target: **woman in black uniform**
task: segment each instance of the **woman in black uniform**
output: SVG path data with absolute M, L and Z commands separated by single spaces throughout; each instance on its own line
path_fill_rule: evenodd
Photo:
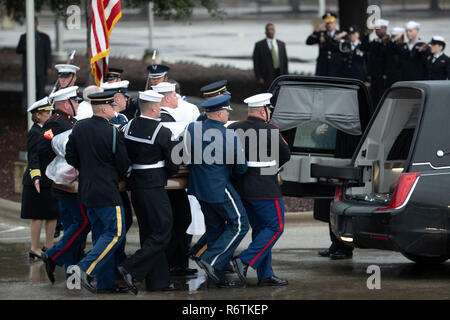
M 57 203 L 55 199 L 52 195 L 51 188 L 41 188 L 39 182 L 42 174 L 40 170 L 40 166 L 38 154 L 38 148 L 40 140 L 44 139 L 42 135 L 42 126 L 50 117 L 50 112 L 53 108 L 49 102 L 47 96 L 31 105 L 28 110 L 32 115 L 33 125 L 28 133 L 27 140 L 27 148 L 28 166 L 23 177 L 23 185 L 21 215 L 21 219 L 31 219 L 30 232 L 31 230 L 31 249 L 28 253 L 30 259 L 40 259 L 42 250 L 53 246 L 53 237 L 56 224 L 56 220 L 59 214 Z M 40 249 L 40 235 L 43 220 L 45 220 L 46 239 L 44 248 Z

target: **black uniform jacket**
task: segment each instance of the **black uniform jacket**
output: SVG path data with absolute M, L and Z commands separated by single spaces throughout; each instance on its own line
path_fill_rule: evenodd
M 400 57 L 402 68 L 402 80 L 407 81 L 424 80 L 427 78 L 426 71 L 426 65 L 424 61 L 425 51 L 421 52 L 417 49 L 425 43 L 418 41 L 414 46 L 412 50 L 410 51 L 406 43 L 402 44 L 396 44 L 395 48 Z
M 428 80 L 450 80 L 450 59 L 447 55 L 443 54 L 433 62 L 433 54 L 429 54 L 426 59 L 427 77 Z
M 392 40 L 390 40 L 387 45 L 386 63 L 387 65 L 387 86 L 390 87 L 394 83 L 402 80 L 402 62 L 401 57 L 399 53 L 396 49 L 397 44 Z
M 388 43 L 382 41 L 381 39 L 377 38 L 368 43 L 368 37 L 363 38 L 363 43 L 366 43 L 367 49 L 367 71 L 368 75 L 367 79 L 369 83 L 380 82 L 375 85 L 385 86 L 385 80 L 387 76 L 387 57 Z
M 247 172 L 236 180 L 234 184 L 241 198 L 245 199 L 260 200 L 277 199 L 282 197 L 281 189 L 278 180 L 277 174 L 269 175 L 261 175 L 262 168 L 249 166 Z M 258 130 L 267 130 L 267 151 L 262 153 L 268 155 L 272 159 L 276 159 L 275 155 L 269 155 L 271 148 L 271 132 L 274 131 L 278 135 L 279 151 L 279 162 L 276 164 L 280 167 L 290 159 L 290 151 L 288 145 L 279 133 L 278 127 L 272 124 L 268 124 L 263 120 L 259 118 L 249 116 L 246 120 L 233 123 L 227 127 L 234 130 L 241 129 L 245 132 L 250 129 L 256 129 L 257 145 L 257 159 L 253 159 L 249 158 L 250 152 L 249 140 L 246 136 L 246 142 L 242 141 L 243 145 L 245 144 L 245 153 L 247 161 L 268 161 L 259 159 L 259 149 L 262 143 Z
M 40 185 L 43 187 L 51 187 L 52 183 L 50 179 L 45 176 L 45 172 L 47 167 L 50 163 L 54 159 L 56 155 L 53 150 L 51 143 L 53 138 L 57 135 L 68 130 L 72 129 L 75 123 L 76 123 L 76 119 L 69 115 L 59 110 L 55 110 L 50 118 L 44 123 L 39 141 L 38 150 L 41 173 L 42 177 L 41 178 Z M 59 190 L 55 190 L 56 195 L 62 196 L 63 195 L 67 195 L 67 193 Z
M 253 55 L 254 73 L 257 80 L 263 77 L 268 87 L 274 79 L 274 74 L 273 61 L 271 51 L 267 43 L 267 39 L 259 40 L 255 45 Z M 287 74 L 288 72 L 288 60 L 287 56 L 285 43 L 279 40 L 277 40 L 280 75 Z
M 367 77 L 367 55 L 365 49 L 364 44 L 360 42 L 354 49 L 349 52 L 343 54 L 343 62 L 342 77 L 360 80 L 364 82 L 368 80 Z M 348 43 L 349 49 L 352 46 Z
M 323 31 L 313 32 L 307 39 L 305 44 L 310 45 L 319 44 L 319 55 L 317 59 L 316 70 L 316 76 L 324 76 L 337 77 L 341 76 L 342 66 L 342 55 L 339 46 L 340 40 L 336 40 L 335 36 L 341 32 L 338 30 L 336 30 L 333 37 L 329 36 L 327 31 Z
M 162 125 L 160 121 L 146 117 L 140 116 L 130 121 L 121 128 L 125 138 L 126 147 L 132 164 L 145 165 L 152 165 L 164 160 L 166 165 L 160 168 L 140 169 L 132 170 L 129 181 L 131 189 L 142 188 L 150 188 L 166 186 L 168 177 L 178 171 L 178 166 L 173 163 L 171 159 L 171 152 L 173 147 L 177 142 L 171 140 L 172 132 L 167 128 Z
M 33 185 L 34 180 L 41 178 L 40 164 L 39 159 L 38 146 L 42 133 L 42 128 L 38 124 L 34 123 L 28 133 L 27 138 L 27 152 L 28 164 L 27 169 L 24 174 L 22 181 L 23 185 Z
M 123 205 L 119 191 L 119 179 L 125 176 L 130 165 L 123 137 L 115 126 L 109 123 L 107 119 L 100 117 L 94 115 L 92 118 L 86 119 L 79 122 L 75 125 L 66 146 L 66 159 L 69 164 L 79 170 L 79 184 L 78 191 L 80 203 L 89 208 Z

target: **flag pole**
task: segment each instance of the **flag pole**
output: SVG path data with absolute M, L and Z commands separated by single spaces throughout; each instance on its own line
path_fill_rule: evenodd
M 102 57 L 103 65 L 103 77 L 101 83 L 103 82 L 104 84 L 106 81 L 107 70 L 106 57 L 104 57 L 103 59 Z

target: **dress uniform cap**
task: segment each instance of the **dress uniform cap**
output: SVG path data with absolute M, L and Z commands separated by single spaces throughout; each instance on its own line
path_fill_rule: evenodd
M 170 67 L 165 65 L 159 64 L 148 65 L 147 69 L 149 72 L 149 78 L 160 78 L 164 76 L 170 69 Z
M 80 68 L 74 65 L 68 64 L 58 64 L 54 66 L 58 71 L 58 76 L 66 75 L 67 74 L 75 74 L 78 70 L 79 72 Z
M 49 111 L 53 110 L 53 108 L 48 99 L 48 97 L 45 97 L 40 100 L 33 103 L 27 110 L 27 112 L 32 112 L 43 111 Z
M 374 25 L 377 27 L 388 27 L 389 25 L 389 21 L 384 19 L 377 19 L 376 21 L 375 19 Z
M 51 94 L 49 98 L 53 100 L 55 102 L 59 101 L 63 101 L 68 100 L 68 99 L 73 97 L 77 97 L 77 92 L 78 86 L 71 86 L 57 91 L 52 94 Z
M 420 23 L 414 21 L 410 21 L 406 24 L 405 29 L 420 29 Z
M 98 105 L 109 104 L 112 106 L 117 106 L 117 105 L 114 101 L 114 96 L 115 92 L 113 91 L 105 91 L 103 92 L 99 92 L 88 95 L 88 97 L 91 101 L 91 105 Z
M 337 16 L 335 13 L 329 12 L 325 14 L 322 17 L 323 21 L 327 23 L 332 22 L 334 22 L 336 20 Z
M 227 83 L 227 80 L 220 80 L 202 87 L 200 90 L 202 93 L 204 97 L 211 97 L 224 94 L 230 94 L 226 87 Z
M 161 82 L 154 86 L 152 86 L 152 88 L 155 92 L 160 93 L 170 92 L 175 90 L 176 85 L 172 83 L 166 82 Z
M 139 92 L 139 99 L 152 102 L 161 102 L 161 101 L 164 96 L 152 90 L 147 90 L 143 92 Z
M 111 80 L 119 78 L 123 72 L 123 69 L 117 68 L 108 67 L 108 70 L 106 78 L 107 80 Z
M 353 34 L 354 33 L 359 32 L 359 27 L 357 25 L 353 25 L 349 27 L 348 32 L 349 34 Z
M 265 106 L 270 105 L 270 99 L 271 99 L 273 95 L 270 93 L 261 93 L 263 94 L 259 94 L 246 98 L 244 101 L 244 103 L 248 104 L 248 107 L 261 107 Z
M 126 94 L 127 90 L 129 83 L 129 81 L 128 80 L 124 80 L 122 81 L 110 83 L 102 83 L 101 86 L 105 91 L 113 91 L 116 93 L 118 92 Z
M 445 45 L 445 38 L 441 36 L 433 36 L 431 42 L 431 44 L 439 44 L 441 43 Z
M 232 109 L 229 102 L 230 102 L 231 96 L 229 95 L 224 95 L 222 96 L 216 97 L 210 100 L 206 101 L 201 104 L 201 107 L 204 108 L 206 112 L 211 112 L 218 111 L 224 109 L 231 111 Z
M 395 36 L 400 34 L 404 32 L 405 30 L 404 28 L 400 27 L 396 27 L 391 30 L 391 35 L 394 35 Z

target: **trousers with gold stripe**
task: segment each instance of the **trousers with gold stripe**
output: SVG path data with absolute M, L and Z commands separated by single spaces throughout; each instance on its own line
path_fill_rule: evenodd
M 115 272 L 116 266 L 115 257 L 115 253 L 125 236 L 125 222 L 123 206 L 109 206 L 98 208 L 87 208 L 87 214 L 92 230 L 92 234 L 93 248 L 78 264 L 81 270 L 90 276 L 96 278 L 97 282 L 97 289 L 102 289 L 111 288 L 115 282 Z

